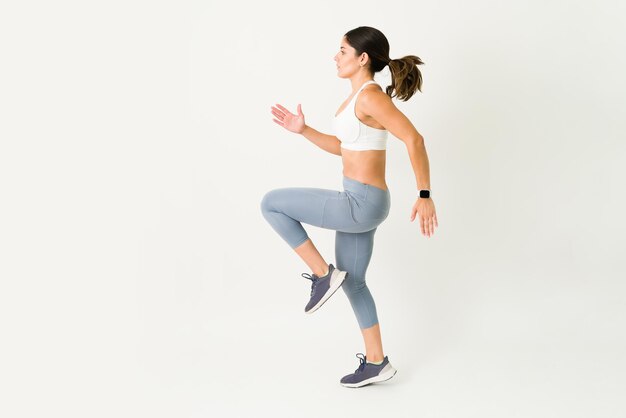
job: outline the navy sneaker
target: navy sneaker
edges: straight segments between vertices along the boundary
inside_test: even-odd
[[[383,362],[379,365],[372,364],[366,362],[366,356],[359,352],[356,356],[360,359],[360,364],[354,373],[344,376],[339,383],[346,387],[356,388],[373,383],[385,381],[391,379],[396,374],[397,370],[393,368],[389,361],[387,356],[385,356]],[[360,353],[363,357],[359,357]]]
[[[305,313],[311,313],[315,311],[324,304],[325,301],[329,299],[342,284],[347,276],[347,272],[336,269],[332,264],[329,264],[329,272],[324,277],[319,277],[314,274],[312,276],[307,273],[303,273],[302,276],[312,281],[310,300],[305,307]]]

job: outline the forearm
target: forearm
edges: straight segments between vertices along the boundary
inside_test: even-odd
[[[330,153],[341,156],[340,142],[339,139],[334,136],[324,134],[314,129],[307,125],[305,125],[302,135],[320,148]]]
[[[423,138],[421,136],[420,138],[406,141],[405,143],[410,159],[412,167],[416,177],[416,181],[418,190],[426,189],[430,190],[430,183],[429,162]]]

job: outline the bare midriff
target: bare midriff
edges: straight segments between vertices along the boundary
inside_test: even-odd
[[[341,147],[342,156],[343,170],[343,175],[363,183],[372,185],[387,191],[385,176],[386,150],[369,150],[361,151],[349,150]]]

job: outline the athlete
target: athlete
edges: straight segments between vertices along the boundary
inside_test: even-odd
[[[417,56],[410,55],[397,59],[389,59],[389,42],[383,33],[373,27],[361,26],[349,31],[342,37],[339,50],[335,56],[338,77],[351,80],[352,93],[341,105],[333,119],[334,135],[324,134],[307,125],[300,103],[295,114],[279,104],[271,108],[274,122],[291,132],[300,134],[325,151],[342,157],[343,167],[343,191],[315,188],[291,187],[271,190],[264,195],[261,204],[262,214],[271,226],[311,269],[312,274],[302,273],[311,283],[310,299],[305,308],[305,313],[315,312],[341,287],[349,299],[364,339],[366,355],[357,352],[360,363],[356,370],[340,379],[340,384],[347,387],[359,387],[387,380],[394,376],[396,371],[384,354],[375,302],[366,284],[365,275],[372,255],[375,231],[388,216],[391,204],[390,192],[385,180],[386,145],[388,132],[405,143],[416,178],[417,196],[410,215],[411,222],[418,216],[422,234],[430,238],[438,224],[434,203],[430,194],[429,162],[423,138],[409,120],[392,102],[393,96],[406,102],[417,90],[421,91],[422,77],[417,65],[424,64]],[[335,265],[327,263],[308,236],[302,223],[335,231]],[[389,66],[393,82],[383,90],[373,76],[385,67]]]

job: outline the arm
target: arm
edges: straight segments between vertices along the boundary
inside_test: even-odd
[[[322,149],[332,154],[341,156],[340,141],[337,137],[321,133],[307,125],[305,125],[303,130],[301,134],[310,141]]]
[[[297,114],[294,114],[280,104],[276,104],[276,107],[272,106],[271,112],[275,117],[273,121],[291,132],[302,134],[306,138],[322,149],[330,153],[341,156],[340,140],[334,136],[324,134],[306,125],[303,112],[299,103],[297,109]]]
[[[372,117],[393,135],[405,143],[415,175],[418,190],[425,189],[430,190],[429,162],[424,143],[424,139],[409,120],[393,103],[387,94],[378,90],[363,91],[361,102],[363,111]],[[412,209],[410,220],[413,221],[418,213],[422,233],[429,237],[434,233],[434,227],[438,225],[434,204],[432,198],[422,198],[418,197]]]
[[[416,139],[412,139],[404,141],[408,152],[413,170],[416,178],[417,190],[430,190],[429,162],[423,138],[421,135]]]
[[[416,179],[417,189],[430,189],[429,163],[428,158],[424,144],[424,139],[409,120],[393,103],[390,97],[385,93],[379,90],[366,90],[361,93],[360,107],[363,112],[369,115],[379,123],[383,125],[386,130],[405,143]]]

